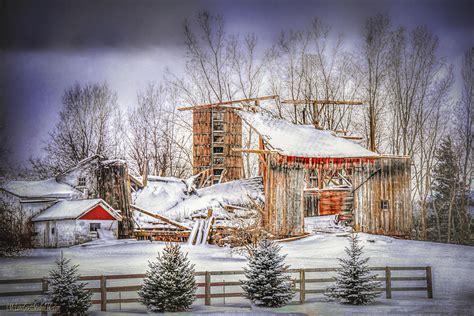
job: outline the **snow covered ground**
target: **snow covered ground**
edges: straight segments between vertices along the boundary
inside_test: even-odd
[[[414,314],[430,313],[435,314],[471,314],[474,309],[474,247],[394,239],[389,237],[360,234],[362,244],[365,248],[365,254],[371,258],[369,262],[370,266],[432,266],[434,283],[434,300],[425,299],[427,293],[417,292],[394,293],[392,301],[380,298],[375,305],[360,307],[341,306],[335,303],[325,302],[323,298],[309,298],[309,303],[302,305],[292,305],[275,310],[279,312],[313,314],[387,314],[400,312]],[[154,258],[159,250],[163,249],[164,244],[157,242],[126,240],[109,240],[105,239],[92,242],[85,245],[62,249],[34,249],[19,258],[0,258],[0,278],[24,278],[45,276],[53,266],[55,257],[63,251],[65,256],[72,259],[72,263],[79,264],[79,272],[84,275],[144,273],[147,268],[147,261]],[[347,239],[333,234],[316,234],[300,240],[281,244],[283,253],[287,254],[287,262],[292,268],[329,267],[337,266],[337,257],[343,257]],[[231,257],[225,249],[210,245],[194,246],[183,244],[182,249],[187,252],[197,271],[226,270],[241,269],[246,263],[245,258],[235,255]],[[229,311],[237,315],[251,312],[249,305],[243,301],[236,305],[223,305],[207,307],[197,305],[193,312],[203,313],[212,312],[219,314]],[[272,314],[267,310],[262,310],[262,314]]]

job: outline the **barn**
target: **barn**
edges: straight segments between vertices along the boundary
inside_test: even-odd
[[[65,247],[83,243],[98,238],[117,238],[118,234],[118,223],[123,218],[102,199],[88,199],[86,200],[63,200],[59,201],[32,218],[35,242],[36,247]]]
[[[371,233],[409,237],[412,229],[412,215],[410,191],[410,157],[384,156],[366,149],[353,141],[336,136],[334,132],[323,130],[312,125],[296,125],[282,119],[277,119],[267,114],[244,111],[238,111],[241,117],[259,136],[259,149],[246,151],[259,154],[259,169],[264,181],[265,203],[264,225],[269,232],[279,237],[304,235],[304,217],[333,214],[348,218],[356,230]]]

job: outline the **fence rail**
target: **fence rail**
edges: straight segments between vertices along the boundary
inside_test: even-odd
[[[387,299],[392,299],[392,292],[422,291],[427,293],[427,298],[433,299],[432,271],[430,266],[422,267],[373,267],[369,270],[379,273],[375,279],[385,284],[385,287],[378,289],[384,292]],[[98,287],[88,288],[94,293],[99,293],[101,299],[92,299],[92,305],[100,305],[101,311],[106,311],[108,304],[137,303],[139,298],[122,298],[120,294],[130,292],[136,292],[142,287],[138,282],[127,285],[112,285],[107,281],[116,280],[139,279],[140,281],[146,276],[143,274],[128,274],[126,275],[112,275],[84,276],[80,278],[83,281],[94,281],[99,283]],[[216,280],[216,277],[243,275],[244,271],[238,270],[236,271],[208,271],[195,273],[196,278],[204,278],[204,281],[198,281],[197,286],[204,289],[204,293],[197,293],[196,298],[204,300],[204,305],[211,305],[212,298],[229,298],[242,297],[244,292],[227,292],[225,287],[233,287],[240,286],[240,281],[236,281]],[[303,304],[306,300],[307,294],[320,294],[324,293],[324,289],[315,289],[309,288],[311,284],[327,284],[335,281],[333,277],[308,277],[308,274],[335,272],[338,268],[307,268],[305,269],[290,269],[286,272],[291,275],[294,283],[294,291],[299,294],[299,299],[297,302]],[[17,291],[11,291],[3,292],[0,288],[0,298],[11,297],[29,297],[41,295],[46,293],[48,289],[48,284],[45,278],[34,278],[30,279],[8,279],[0,280],[0,287],[6,285],[32,284],[41,285],[41,289]],[[394,271],[406,272],[407,271],[424,271],[424,276],[391,276]],[[393,282],[413,282],[426,281],[426,286],[394,286]],[[108,298],[108,293],[119,293],[119,298]],[[219,288],[224,291],[220,293],[211,290],[214,288]],[[10,305],[0,305],[0,310],[4,310]],[[384,274],[380,276],[380,271]]]

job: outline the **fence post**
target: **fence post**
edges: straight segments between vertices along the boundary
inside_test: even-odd
[[[432,299],[433,297],[433,293],[432,278],[432,274],[431,267],[429,266],[426,267],[426,271],[427,289],[427,294],[428,298]]]
[[[107,296],[106,283],[106,279],[105,275],[101,275],[100,284],[101,302],[101,311],[106,311],[107,307]]]
[[[47,294],[48,290],[48,282],[46,278],[43,278],[42,283],[42,294],[45,295]],[[41,306],[41,315],[48,315],[47,306]]]
[[[300,269],[299,274],[300,272],[300,304],[303,304],[305,301],[305,271],[304,269]]]
[[[390,299],[392,298],[391,291],[391,272],[390,267],[386,266],[385,270],[385,274],[386,290],[386,299]]]
[[[211,305],[211,277],[210,272],[206,271],[205,274],[205,305]]]

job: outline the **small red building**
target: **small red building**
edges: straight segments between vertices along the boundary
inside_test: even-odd
[[[67,200],[59,201],[31,219],[34,225],[35,247],[65,247],[83,243],[98,238],[117,238],[118,232],[118,223],[123,218],[102,199],[90,199],[86,200]]]

